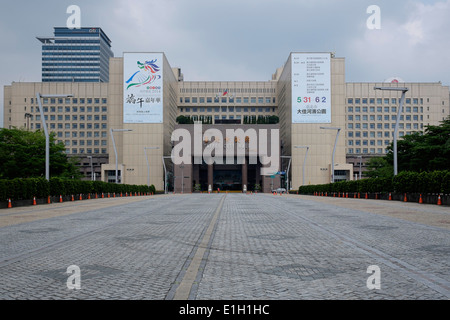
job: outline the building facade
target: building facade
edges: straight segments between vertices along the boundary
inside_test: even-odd
[[[101,28],[94,27],[75,29],[70,29],[66,27],[54,27],[54,37],[36,37],[42,44],[42,82],[109,82],[109,59],[114,56],[111,47],[111,41]]]
[[[449,99],[449,87],[438,83],[406,83],[395,81],[380,83],[345,83],[345,60],[328,53],[290,53],[284,66],[276,70],[269,81],[236,81],[230,82],[184,81],[181,69],[171,67],[164,53],[144,52],[140,53],[124,53],[123,57],[109,58],[109,83],[53,82],[29,83],[14,83],[4,88],[4,113],[5,127],[22,127],[32,130],[40,129],[41,123],[35,94],[70,94],[74,97],[63,99],[46,99],[42,101],[48,127],[66,147],[66,153],[79,158],[80,168],[89,180],[94,166],[95,178],[105,181],[132,184],[154,184],[157,189],[180,192],[228,190],[269,192],[279,187],[296,189],[302,184],[318,184],[358,178],[360,166],[364,172],[364,163],[369,157],[385,155],[386,146],[392,142],[400,96],[399,92],[374,90],[375,86],[408,87],[400,125],[400,136],[416,131],[423,131],[427,125],[437,125],[450,114]]]

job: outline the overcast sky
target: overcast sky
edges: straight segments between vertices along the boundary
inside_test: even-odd
[[[172,67],[181,67],[185,81],[268,81],[276,69],[284,64],[291,52],[335,52],[337,57],[346,57],[346,82],[381,82],[396,75],[408,82],[440,82],[450,86],[450,0],[399,0],[395,1],[353,0],[233,0],[224,1],[204,0],[44,0],[34,1],[16,0],[0,2],[0,106],[3,106],[3,86],[15,81],[28,82],[41,81],[41,44],[35,36],[52,36],[54,26],[65,26],[70,14],[65,13],[69,5],[78,5],[81,10],[81,26],[86,27],[101,27],[112,41],[112,49],[116,57],[122,57],[124,51],[164,51]],[[376,5],[380,7],[381,29],[369,29],[366,21],[373,15],[366,12],[369,5]],[[1,111],[0,126],[3,121]]]

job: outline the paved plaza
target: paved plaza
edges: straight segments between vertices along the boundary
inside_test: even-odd
[[[360,300],[384,299],[389,300],[448,300],[450,296],[450,207],[378,200],[332,198],[292,195],[214,193],[210,194],[180,194],[87,200],[7,209],[0,209],[0,299],[95,299],[196,300]],[[79,267],[79,272],[68,270],[72,266]],[[68,288],[77,283],[79,288]]]

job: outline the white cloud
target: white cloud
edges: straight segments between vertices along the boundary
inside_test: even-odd
[[[415,2],[403,8],[408,12],[408,17],[402,21],[392,19],[383,19],[383,9],[381,15],[381,30],[370,30],[366,29],[362,37],[351,41],[349,47],[352,54],[351,68],[359,69],[364,68],[366,79],[351,79],[351,81],[381,81],[393,75],[399,75],[406,81],[440,81],[444,77],[448,79],[443,70],[450,70],[450,45],[448,31],[450,27],[450,0],[427,4]]]

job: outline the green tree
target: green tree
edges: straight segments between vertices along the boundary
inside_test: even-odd
[[[378,177],[381,178],[389,178],[393,176],[393,165],[392,165],[387,161],[386,157],[374,157],[372,158],[371,158],[366,162],[367,170],[364,174],[365,177],[374,178]]]
[[[416,132],[409,135],[405,135],[403,138],[398,140],[397,145],[398,167],[399,171],[414,171],[419,172],[423,171],[450,170],[450,116],[442,121],[440,125],[436,126],[426,126],[424,133]],[[388,152],[385,158],[389,164],[393,164],[393,143],[388,148]]]
[[[45,136],[43,130],[33,131],[15,128],[13,129],[0,129],[0,164],[0,179],[28,178],[45,176]],[[69,160],[65,152],[65,146],[61,143],[56,143],[54,132],[50,136],[50,176],[57,176],[79,178],[80,174],[75,165],[75,160]]]

